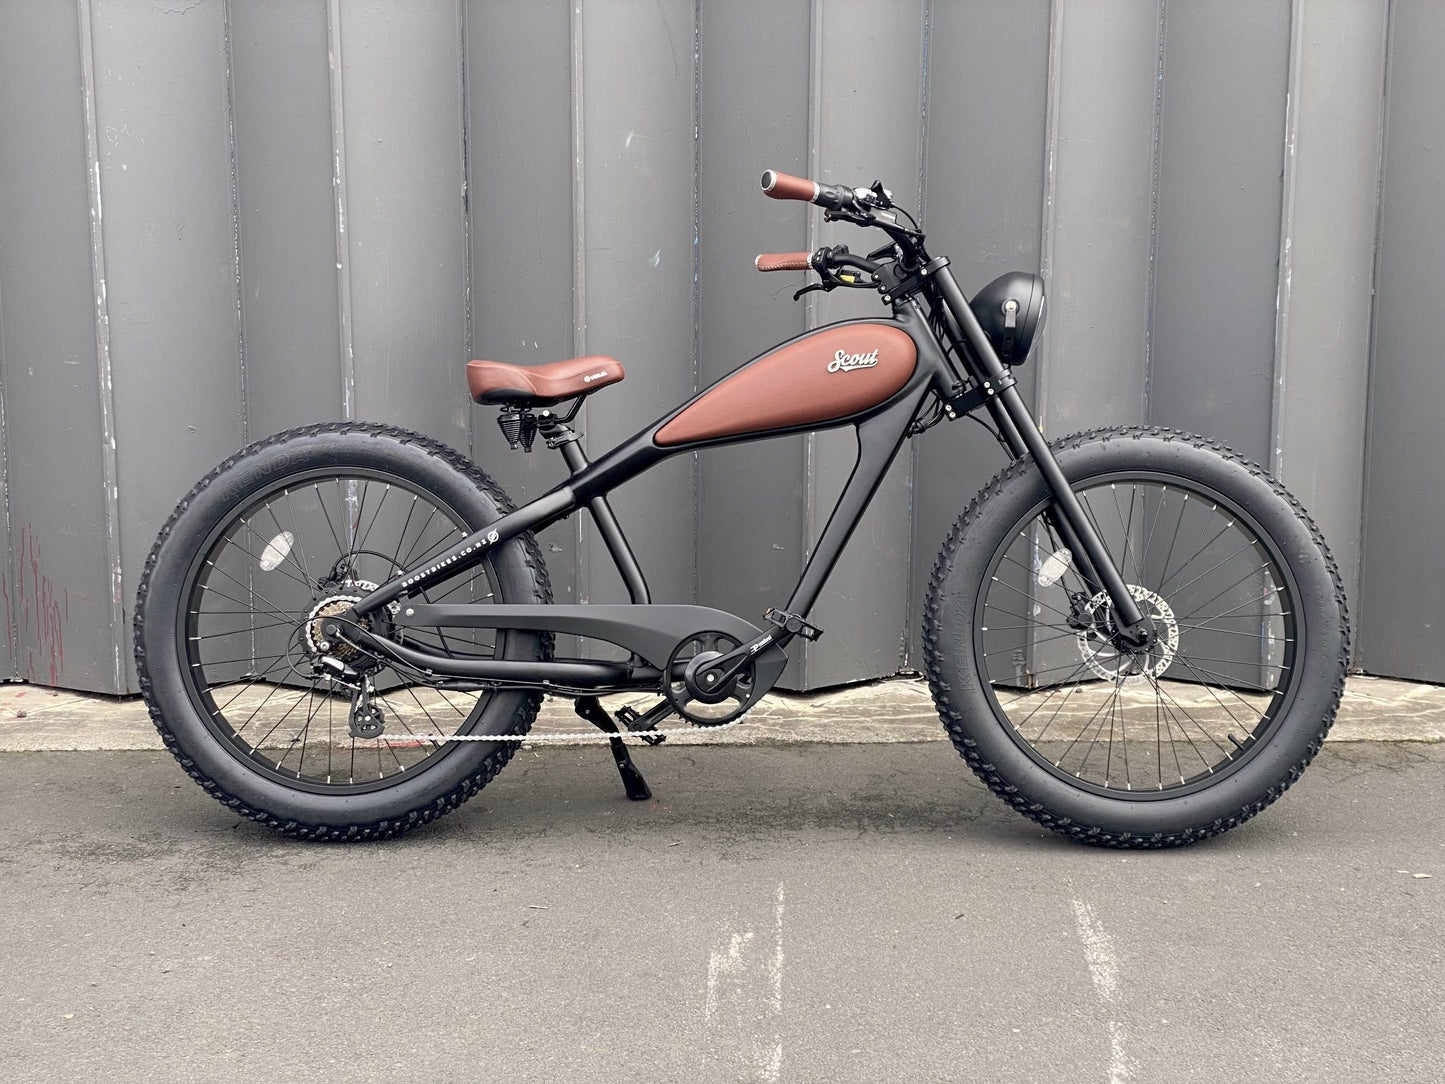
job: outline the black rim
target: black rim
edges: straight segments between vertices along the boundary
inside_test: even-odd
[[[1160,640],[1144,653],[1125,650],[1111,633],[1110,606],[1100,593],[1089,591],[1045,515],[1052,500],[1043,499],[1015,524],[990,561],[975,613],[975,660],[993,710],[1011,739],[1046,771],[1079,789],[1116,798],[1143,800],[1178,797],[1205,789],[1241,768],[1264,747],[1297,691],[1304,630],[1298,609],[1299,591],[1277,546],[1248,514],[1209,486],[1150,471],[1120,471],[1094,477],[1073,485],[1136,599],[1161,632]]]
[[[322,649],[321,615],[379,582],[438,553],[472,530],[458,510],[392,473],[367,467],[305,471],[280,479],[212,529],[188,572],[179,627],[180,658],[188,690],[206,723],[227,750],[250,769],[297,789],[329,794],[361,793],[390,787],[433,768],[461,747],[447,737],[478,731],[493,693],[437,689],[389,665],[374,672],[372,702],[381,712],[383,732],[375,738],[353,735],[350,720],[356,688],[311,665],[317,654],[345,653],[345,648]],[[406,639],[428,650],[456,657],[506,657],[507,634],[481,630],[407,628]],[[484,603],[498,597],[490,561],[420,595],[422,601]]]

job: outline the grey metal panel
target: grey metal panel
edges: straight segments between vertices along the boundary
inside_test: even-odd
[[[1377,195],[1379,187],[1387,7],[1348,0],[1308,0],[1298,6],[1294,45],[1293,129],[1286,140],[1294,150],[1287,167],[1287,232],[1282,242],[1273,468],[1315,517],[1337,558],[1351,604],[1358,602],[1366,411],[1365,389],[1368,383]]]
[[[813,56],[816,110],[814,177],[825,182],[862,184],[881,178],[902,198],[912,202],[919,185],[921,166],[920,124],[913,121],[922,106],[923,0],[901,3],[875,0],[845,5],[817,5]],[[815,607],[813,621],[829,634],[804,650],[803,687],[815,688],[895,673],[903,662],[910,612],[912,458],[906,447],[881,485]],[[808,544],[815,543],[856,458],[856,441],[850,430],[814,435],[810,450]],[[819,322],[855,315],[882,315],[876,295],[842,291],[818,303]],[[862,235],[855,226],[835,225],[821,227],[814,237],[817,244],[847,243],[861,252],[884,241],[882,235]],[[867,93],[859,93],[859,73],[868,72]]]
[[[1150,346],[1149,421],[1219,438],[1259,462],[1266,462],[1269,449],[1284,142],[1282,138],[1289,64],[1290,0],[1168,0],[1166,11],[1152,342]]]
[[[1051,314],[1039,352],[1038,397],[1043,424],[1052,436],[1095,425],[1136,423],[1144,419],[1150,279],[1150,236],[1154,166],[1155,102],[1159,62],[1159,9],[1136,0],[1056,0],[1052,34],[1050,175],[1046,185],[1045,257]]]
[[[186,11],[118,0],[95,0],[92,21],[104,234],[125,598],[132,599],[143,559],[171,508],[199,476],[236,447],[242,438],[235,249],[229,137],[225,123],[228,99],[224,8],[218,3]]]
[[[1445,68],[1439,61],[1445,46],[1445,7],[1432,4],[1396,4],[1390,36],[1388,116],[1382,194],[1366,498],[1368,512],[1364,535],[1364,600],[1358,662],[1367,669],[1394,676],[1445,681],[1445,600],[1439,568],[1440,537],[1445,537],[1445,503],[1440,500],[1440,465],[1445,462],[1445,428],[1440,425],[1440,403],[1445,400],[1445,373],[1440,346],[1445,339],[1445,308],[1438,299],[1445,276],[1445,207],[1439,197],[1439,178],[1445,174],[1445,141],[1440,138],[1439,102],[1445,101]]]
[[[949,257],[956,277],[968,296],[1006,270],[1039,270],[1042,220],[1050,5],[1048,0],[991,0],[987,3],[935,4],[929,36],[926,169],[926,222],[931,251]],[[911,599],[921,604],[936,556],[951,525],[974,495],[1008,460],[995,441],[980,426],[963,421],[942,424],[915,442],[914,554]],[[910,665],[921,669],[921,613],[915,604],[910,625]],[[1023,395],[1031,400],[1038,366],[1030,362],[1014,371]]]
[[[810,9],[807,0],[752,0],[744,5],[706,5],[701,8],[699,222],[700,382],[709,385],[757,354],[804,330],[804,310],[790,295],[806,279],[802,274],[757,273],[752,262],[760,252],[803,250],[807,244],[807,212],[801,204],[772,202],[761,195],[758,178],[767,167],[801,175],[807,172],[809,77],[799,58],[809,55]],[[804,437],[791,437],[704,452],[700,460],[699,602],[735,613],[757,624],[768,605],[782,605],[801,572],[806,554],[803,542]],[[784,682],[793,687],[800,679],[797,649],[789,649],[793,660]],[[740,69],[772,73],[769,79],[737,78]]]
[[[4,398],[9,540],[3,574],[6,676],[11,673],[9,620],[13,616],[17,638],[13,673],[33,681],[117,693],[116,642],[107,551],[102,440],[91,267],[85,136],[77,6],[9,3],[0,12],[0,152],[0,296],[4,305],[0,375]]]
[[[346,251],[349,262],[357,417],[389,421],[430,435],[465,450],[470,444],[470,403],[465,393],[466,329],[466,242],[463,186],[461,16],[457,0],[436,0],[400,5],[387,0],[358,0],[340,7],[340,60],[343,76],[347,208]]]
[[[332,182],[330,88],[325,0],[274,2],[230,6],[235,148],[248,430],[254,439],[289,427],[342,417],[342,383]]]
[[[572,289],[573,261],[571,98],[569,5],[564,2],[470,0],[466,10],[467,163],[469,192],[471,356],[513,362],[545,362],[571,357],[573,333]],[[497,428],[495,408],[472,409],[473,458],[520,503],[536,497],[566,476],[560,458],[539,444],[530,456],[510,450]],[[576,530],[570,521],[545,530],[539,538],[557,601],[576,602]]]
[[[671,0],[648,6],[617,0],[583,5],[581,15],[584,210],[580,236],[585,277],[585,350],[618,358],[629,372],[626,384],[594,396],[585,413],[587,446],[597,453],[634,433],[689,396],[696,387],[694,284],[694,8],[688,0]],[[690,601],[695,595],[696,563],[695,457],[686,454],[663,464],[616,494],[613,501],[658,601]],[[591,601],[625,601],[625,594],[599,539],[589,540],[583,587]]]

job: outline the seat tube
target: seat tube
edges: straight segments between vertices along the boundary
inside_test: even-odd
[[[649,589],[641,569],[605,496],[600,494],[587,502],[587,507],[627,588],[631,601],[635,604],[647,604],[651,602]],[[563,439],[557,446],[571,474],[575,475],[588,465],[589,461],[575,433],[569,433],[569,439]]]

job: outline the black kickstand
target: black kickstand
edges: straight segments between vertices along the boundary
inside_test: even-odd
[[[609,744],[628,798],[635,801],[648,800],[653,796],[644,778],[633,762],[625,742],[619,737],[613,737]],[[605,732],[613,734],[620,733],[617,725],[596,697],[579,697],[574,702],[574,709],[579,716]]]

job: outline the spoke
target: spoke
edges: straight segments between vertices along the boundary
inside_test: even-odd
[[[1207,576],[1247,550],[1252,549],[1253,543],[1247,540],[1244,545],[1224,559],[1187,583],[1177,588],[1166,597],[1166,601],[1176,597],[1190,586]]]
[[[241,587],[250,591],[256,599],[263,603],[265,607],[260,609],[251,603],[250,613],[263,613],[286,620],[295,618],[304,611],[286,611],[268,600],[248,584],[243,583],[207,560],[206,563]],[[203,591],[214,591],[217,595],[245,608],[247,603],[224,593],[217,587],[208,582],[199,585]],[[203,615],[206,611],[197,611],[197,616]],[[299,619],[292,623],[300,624]]]
[[[215,638],[239,635],[252,635],[256,632],[266,629],[286,626],[295,627],[300,623],[292,620],[288,620],[250,626],[225,632],[215,633],[188,637],[188,641],[195,642]],[[212,616],[212,612],[207,612],[202,616]],[[254,611],[249,611],[245,614],[254,615]]]
[[[265,656],[250,655],[234,659],[218,660],[198,660],[190,664],[192,668],[216,667],[245,662],[254,663],[289,658],[292,653],[288,651],[280,654]]]
[[[1181,658],[1182,663],[1201,679],[1201,687],[1206,690],[1218,705],[1230,718],[1234,723],[1242,728],[1247,736],[1252,733],[1254,728],[1247,726],[1239,720],[1219,697],[1212,686],[1199,675],[1190,664],[1189,661]],[[1225,690],[1231,692],[1237,699],[1252,711],[1256,709],[1230,690]]]
[[[325,506],[325,501],[319,487],[319,483],[313,483],[313,489],[316,494],[319,508],[322,512],[337,549],[338,558],[349,552],[342,543],[333,523]]]
[[[1178,570],[1161,581],[1158,591],[1162,596],[1164,585],[1179,575],[1199,556],[1224,534],[1233,525],[1233,521],[1228,521],[1219,531],[1200,547],[1183,562]],[[1211,510],[1217,510],[1217,506],[1213,506]]]
[[[1070,616],[1070,615],[1049,604],[1035,598],[1020,590],[997,576],[993,576],[992,580],[1022,596],[1030,599],[1037,604],[1053,611],[1066,619]]]
[[[1270,688],[1262,686],[1240,683],[1230,675],[1225,674],[1202,667],[1196,667],[1192,665],[1188,657],[1180,653],[1175,656],[1176,660],[1181,662],[1197,675],[1208,675],[1216,679],[1216,684],[1227,689],[1243,689],[1265,695],[1271,695],[1277,692],[1278,688]],[[1200,680],[1208,687],[1210,683],[1201,676]],[[1242,663],[1246,666],[1256,666],[1252,663]]]
[[[1192,661],[1197,662],[1215,662],[1250,667],[1262,666],[1278,668],[1284,670],[1289,668],[1281,664],[1264,661],[1253,662],[1240,660],[1236,658],[1226,658],[1204,657],[1191,654],[1187,657]]]
[[[1094,738],[1088,743],[1084,757],[1075,773],[1076,777],[1082,779],[1089,760],[1098,743],[1098,739],[1102,735],[1105,719],[1112,720],[1113,706],[1119,697],[1122,686],[1122,682],[1115,682],[1109,697],[1104,706],[1110,710],[1107,716],[1100,714],[1098,725],[1095,731]],[[1061,756],[1060,761],[1065,758]]]
[[[300,530],[299,523],[289,488],[283,490],[292,522],[293,536],[297,543],[303,543],[302,534]],[[305,576],[313,585],[317,582],[311,575],[305,557],[305,544],[294,545],[294,551]],[[274,512],[268,503],[268,511],[277,523],[278,529],[281,529]]]
[[[1055,767],[1059,767],[1062,761],[1072,750],[1089,730],[1094,722],[1111,702],[1118,691],[1119,686],[1115,685],[1105,703],[1098,708],[1081,729],[1079,733],[1054,763]]]
[[[285,570],[284,564],[286,559],[290,559],[293,548],[287,550],[287,556],[270,571],[281,572],[283,576],[301,585],[309,591],[314,590],[314,586],[309,580]],[[259,568],[262,558],[244,546],[233,536],[225,540],[224,544],[235,547],[253,559]],[[256,540],[263,543],[262,551],[275,540],[265,538],[246,520],[242,519],[240,523]]]
[[[404,569],[410,569],[413,564],[413,556],[417,547],[429,528],[438,511],[437,507],[433,505],[421,527],[418,536],[414,540],[406,556],[400,563]],[[399,551],[401,543],[397,544]]]
[[[1055,635],[1036,640],[1030,640],[1029,645],[1036,647],[1041,644],[1062,639],[1075,638],[1077,634],[1070,632]],[[1012,655],[1016,649],[1009,649],[1006,653]],[[990,657],[990,653],[983,653],[982,657],[986,658]],[[997,655],[1002,652],[995,652],[991,654]]]
[[[1181,505],[1180,511],[1162,567],[1163,573],[1167,573],[1172,556],[1182,524],[1182,519],[1189,506],[1189,494],[1185,492]],[[1158,586],[1162,588],[1162,582]]]
[[[1228,758],[1232,755],[1229,751],[1222,746],[1177,700],[1164,690],[1162,686],[1157,680],[1150,678],[1150,682],[1156,690],[1157,694],[1163,696],[1172,704],[1213,744]],[[1187,731],[1181,726],[1181,732],[1185,733],[1186,739],[1190,741],[1191,746],[1195,745],[1192,739],[1188,737]],[[1200,758],[1212,771],[1212,766],[1200,754]]]
[[[364,550],[366,541],[379,518],[391,490],[392,486],[388,483],[384,488],[381,500],[377,504],[371,523],[362,534],[357,546],[357,550]]]
[[[266,734],[261,737],[257,742],[253,743],[251,747],[258,754],[262,745],[281,725],[300,704],[304,700],[310,697],[298,696],[297,700],[286,710]],[[280,768],[279,760],[275,767]],[[250,719],[242,726],[249,724]],[[284,753],[282,759],[284,760]]]
[[[221,714],[254,684],[274,672],[284,660],[279,659],[264,670],[253,676],[223,705],[216,708],[217,714]],[[206,691],[210,691],[210,686],[206,685]],[[225,687],[229,688],[231,683],[227,683]],[[214,704],[214,695],[211,700]]]
[[[1206,607],[1252,577],[1268,570],[1270,564],[1266,564],[1253,569],[1206,601],[1199,604],[1199,608]],[[1247,605],[1250,601],[1254,601],[1259,596],[1253,596],[1240,605]]]
[[[1266,613],[1262,611],[1260,615],[1236,615],[1235,611],[1260,600],[1254,597],[1250,597],[1224,611],[1206,618],[1195,618],[1203,624],[1188,626],[1192,627],[1204,627],[1210,622],[1232,616],[1238,619],[1253,619],[1290,616],[1291,611],[1281,611],[1277,614]]]

